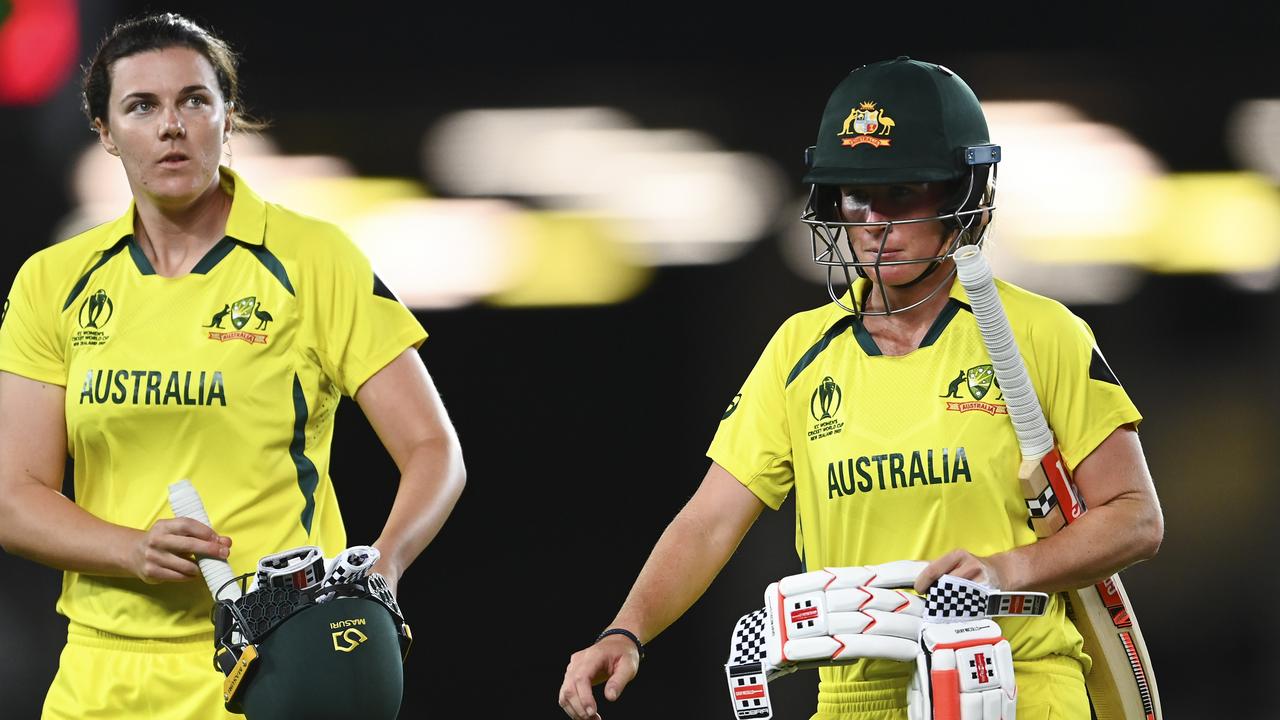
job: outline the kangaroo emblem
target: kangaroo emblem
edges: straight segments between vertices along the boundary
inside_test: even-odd
[[[844,121],[842,130],[838,135],[850,135],[850,127],[859,114],[859,110],[854,107]]]
[[[947,393],[940,397],[951,397],[959,399],[958,390],[961,384],[965,381],[966,377],[965,371],[961,370],[958,375],[949,385]]]
[[[230,313],[230,306],[224,303],[224,308],[219,312],[215,313],[211,320],[210,324],[202,327],[210,328],[213,327],[222,328],[221,324],[224,318]]]

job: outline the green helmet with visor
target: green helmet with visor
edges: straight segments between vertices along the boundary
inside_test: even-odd
[[[854,314],[885,315],[913,308],[949,285],[954,269],[941,278],[932,292],[913,304],[894,308],[880,280],[880,268],[890,265],[917,264],[925,266],[920,274],[906,285],[915,285],[932,276],[961,245],[981,244],[994,209],[995,167],[1000,158],[1000,146],[991,144],[986,119],[974,93],[960,77],[943,66],[902,57],[859,67],[848,75],[834,90],[825,108],[816,143],[806,151],[807,170],[803,181],[811,185],[803,222],[810,227],[814,261],[827,269],[827,286],[832,299]],[[842,187],[915,183],[946,183],[946,198],[934,215],[877,222],[856,222],[841,214]],[[854,228],[868,228],[879,233],[881,251],[896,225],[941,221],[944,232],[937,255],[900,261],[858,256],[848,236]],[[875,279],[885,309],[867,312],[861,299],[850,293],[851,306],[844,305],[837,290],[836,269],[841,270],[844,285],[851,290],[855,275]]]

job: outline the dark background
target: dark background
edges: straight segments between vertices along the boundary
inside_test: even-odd
[[[1162,18],[1137,7],[1001,13],[977,3],[942,17],[919,8],[809,5],[760,17],[742,7],[692,12],[633,6],[510,10],[497,7],[409,9],[385,4],[299,5],[96,2],[80,9],[81,59],[114,21],[145,10],[178,10],[208,24],[244,54],[242,77],[249,108],[273,123],[272,135],[285,153],[325,153],[349,158],[361,175],[419,177],[422,130],[447,112],[468,107],[607,105],[624,109],[647,127],[692,127],[709,133],[729,149],[760,153],[780,164],[798,189],[801,158],[830,89],[855,65],[901,54],[944,63],[965,77],[982,99],[1061,99],[1129,131],[1173,172],[1239,170],[1224,144],[1226,111],[1240,99],[1278,97],[1275,10]],[[776,242],[769,238],[725,266],[660,269],[640,296],[621,305],[576,309],[493,309],[482,305],[418,315],[432,335],[422,352],[458,428],[467,460],[468,486],[448,525],[401,583],[401,600],[417,632],[402,717],[432,717],[449,704],[483,717],[557,717],[556,694],[566,661],[611,619],[653,543],[699,482],[717,420],[776,326],[793,312],[823,303],[826,292],[786,269]],[[1267,681],[1275,676],[1275,578],[1267,559],[1275,537],[1276,472],[1264,454],[1276,441],[1278,293],[1245,294],[1213,276],[1145,276],[1137,295],[1124,305],[1078,307],[1145,418],[1141,433],[1166,516],[1167,536],[1159,557],[1123,573],[1143,622],[1168,717],[1271,717],[1280,712]],[[793,506],[765,514],[702,601],[652,644],[641,675],[605,718],[731,717],[722,669],[733,620],[757,606],[765,583],[798,570],[792,547]],[[1,202],[7,227],[0,253],[0,283],[7,287],[22,260],[45,245],[70,204],[69,164],[89,139],[73,81],[40,106],[0,109]],[[11,580],[0,596],[0,718],[36,718],[65,636],[65,621],[53,613],[60,575],[20,558],[0,554],[0,571]],[[395,468],[353,402],[338,417],[332,472],[353,543],[373,541],[394,492]],[[815,674],[805,673],[773,686],[779,718],[806,717],[813,707]],[[1100,188],[1081,188],[1080,211]]]

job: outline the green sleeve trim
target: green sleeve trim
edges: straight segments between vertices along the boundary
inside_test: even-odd
[[[852,325],[856,324],[856,317],[852,315],[845,315],[836,322],[814,345],[809,348],[795,365],[787,377],[784,387],[788,386],[829,346],[832,341]],[[880,354],[877,348],[876,354]]]
[[[62,309],[64,311],[68,309],[74,301],[84,290],[91,276],[94,272],[108,261],[124,247],[128,242],[132,240],[132,236],[126,236],[122,241],[105,251],[94,266],[87,271],[76,283],[66,300]]]
[[[309,415],[305,395],[299,378],[295,372],[293,383],[293,401],[295,412],[295,422],[289,451],[297,471],[299,488],[304,498],[304,508],[300,517],[301,527],[310,535],[315,506],[314,494],[319,482],[318,472],[314,464],[305,454],[305,439],[306,427]]]
[[[1092,354],[1089,369],[1089,378],[1119,386],[1120,383],[1106,361],[1096,347],[1092,349]]]
[[[296,296],[294,288],[283,265],[278,258],[267,249],[265,245],[241,244],[244,248],[251,252],[254,256],[281,284],[290,294]]]

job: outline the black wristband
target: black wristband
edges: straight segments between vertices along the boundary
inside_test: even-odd
[[[645,656],[645,649],[643,645],[639,640],[637,636],[628,630],[621,628],[612,628],[604,631],[597,636],[593,644],[597,643],[608,635],[622,635],[628,638],[635,643],[639,654],[639,658],[643,660]]]

